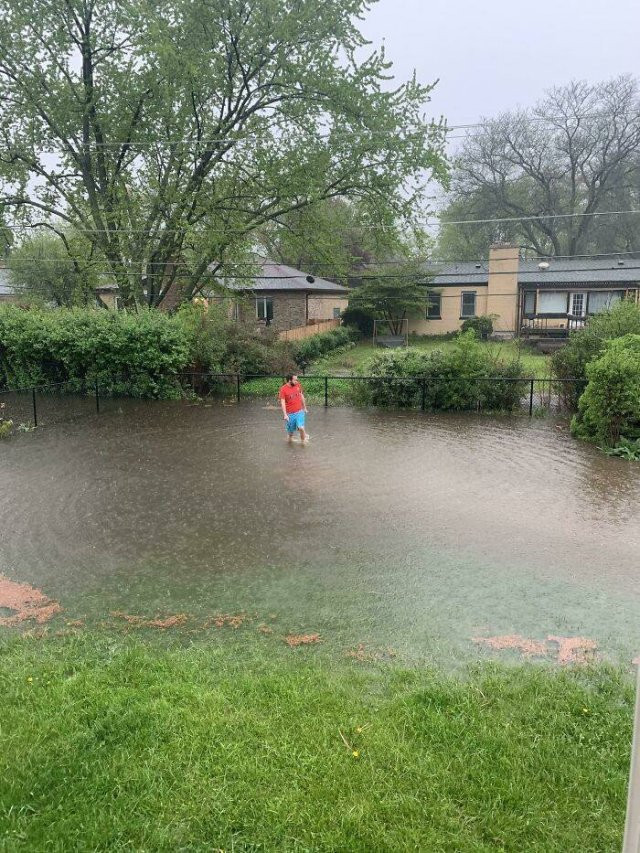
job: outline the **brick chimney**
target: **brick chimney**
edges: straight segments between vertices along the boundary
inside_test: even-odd
[[[520,253],[520,247],[514,244],[499,243],[491,246],[489,253],[489,269],[487,295],[487,314],[498,315],[494,322],[494,333],[505,337],[514,335],[517,330],[518,276]]]

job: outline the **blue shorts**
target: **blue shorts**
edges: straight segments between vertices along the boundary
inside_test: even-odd
[[[285,423],[286,430],[289,434],[293,434],[296,430],[305,428],[305,412],[302,410],[288,415],[288,419]]]

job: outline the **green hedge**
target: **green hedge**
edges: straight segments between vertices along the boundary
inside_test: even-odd
[[[402,407],[416,407],[421,405],[423,392],[426,408],[435,411],[460,411],[477,409],[510,411],[516,408],[525,392],[524,372],[519,362],[504,363],[495,359],[476,339],[474,332],[460,334],[453,347],[445,351],[437,350],[426,352],[415,349],[384,352],[374,356],[367,366],[367,372],[372,378],[360,383],[358,393],[359,401],[377,406]]]
[[[587,440],[596,441],[607,447],[614,448],[619,444],[629,452],[634,449],[628,445],[636,442],[640,435],[640,334],[630,334],[610,341],[607,345],[604,354],[587,366],[588,386],[580,398],[578,413],[573,419],[571,427],[574,435]]]
[[[71,388],[83,389],[87,382],[98,381],[104,389],[141,397],[177,397],[182,392],[174,376],[189,366],[189,342],[184,328],[171,317],[161,312],[145,310],[137,314],[81,309],[25,310],[15,306],[0,308],[0,385],[8,389],[53,383],[68,382]]]
[[[575,379],[584,381],[573,383],[557,383],[557,392],[569,408],[575,410],[586,383],[588,364],[604,352],[607,341],[629,334],[640,334],[640,306],[629,300],[624,300],[610,310],[591,317],[586,327],[571,333],[568,343],[554,354],[551,361],[553,375],[560,379]]]
[[[305,368],[314,361],[334,350],[353,344],[360,338],[360,332],[352,327],[341,326],[328,332],[317,334],[303,340],[294,347],[293,355],[296,363],[300,368]]]

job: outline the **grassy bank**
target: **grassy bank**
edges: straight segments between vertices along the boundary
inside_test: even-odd
[[[3,850],[278,850],[581,851],[619,850],[624,814],[632,699],[630,686],[611,670],[554,670],[531,666],[505,668],[483,665],[461,680],[434,672],[405,671],[347,661],[330,666],[317,647],[302,647],[240,659],[232,643],[219,642],[205,647],[148,644],[143,639],[90,634],[76,638],[18,639],[0,652],[1,696],[0,836]]]
[[[520,360],[527,374],[537,378],[547,378],[550,374],[550,362],[548,356],[537,352],[517,341],[500,342],[489,341],[483,344],[499,359],[503,361]],[[346,374],[355,371],[366,371],[366,365],[376,351],[370,340],[359,343],[356,347],[327,355],[309,368],[310,373],[329,373]],[[427,352],[436,349],[445,350],[453,346],[454,341],[450,339],[415,338],[411,340],[410,346]]]

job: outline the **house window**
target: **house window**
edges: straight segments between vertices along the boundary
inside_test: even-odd
[[[239,321],[240,317],[240,305],[238,301],[234,301],[232,305],[232,320]]]
[[[584,317],[586,310],[586,293],[572,293],[570,296],[570,314],[574,317]]]
[[[588,304],[588,314],[596,314],[608,310],[615,304],[624,298],[624,291],[598,291],[589,293]]]
[[[476,316],[476,291],[472,292],[463,292],[461,295],[461,318],[467,318]]]
[[[268,325],[273,319],[273,298],[259,297],[256,301],[257,319],[265,321]]]
[[[524,312],[525,316],[534,316],[536,312],[536,295],[535,291],[526,291],[524,297]]]
[[[341,315],[341,308],[334,305],[333,310],[333,319],[340,319]]]
[[[538,304],[538,315],[561,315],[565,316],[567,313],[567,292],[562,292],[545,291],[539,293]]]
[[[426,313],[426,319],[441,319],[441,294],[427,294]]]

